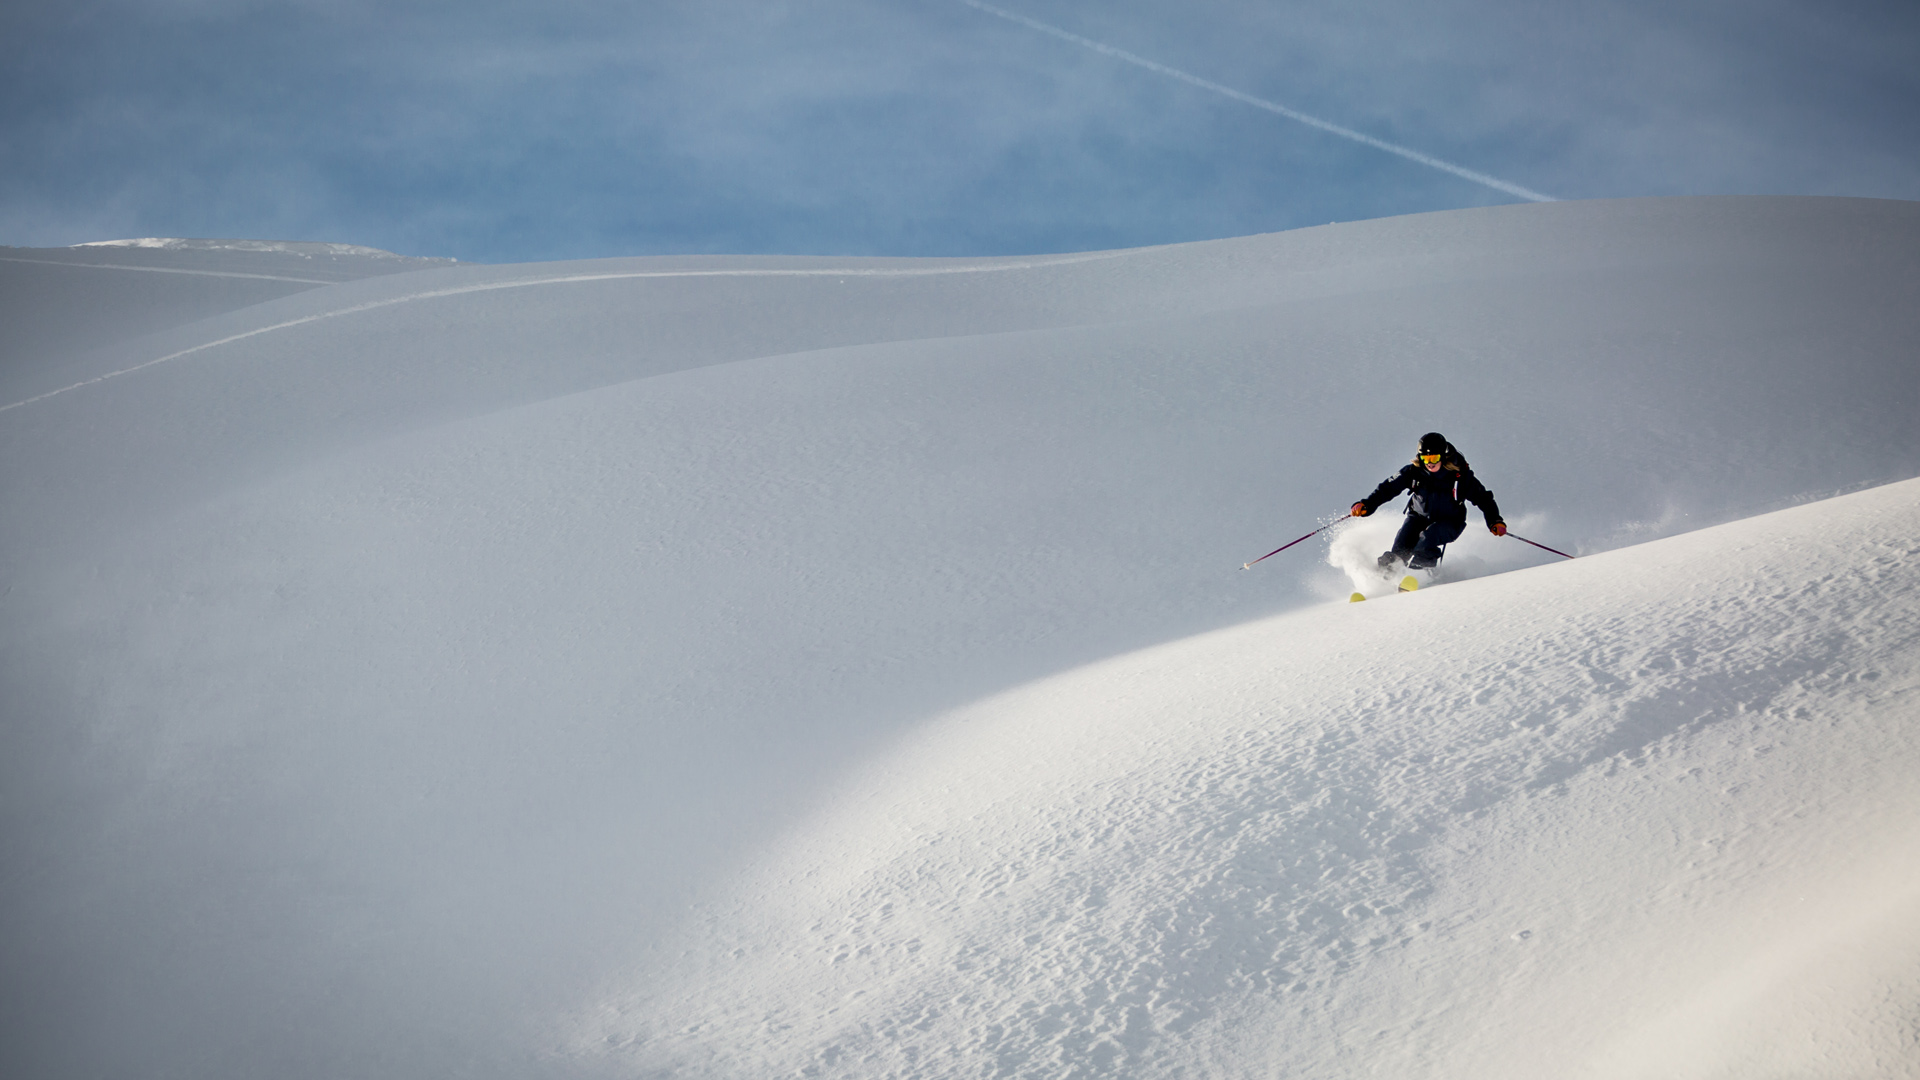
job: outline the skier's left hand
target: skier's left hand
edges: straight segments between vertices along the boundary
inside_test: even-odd
[[[1507,527],[1503,521],[1497,521],[1492,523],[1488,526],[1491,533],[1496,536],[1503,536],[1507,534]]]

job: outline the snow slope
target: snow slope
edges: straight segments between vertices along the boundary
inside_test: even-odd
[[[86,354],[158,331],[187,324],[323,285],[447,264],[452,260],[407,258],[371,248],[337,244],[169,239],[149,238],[48,249],[0,247],[0,397],[11,402],[63,369],[72,377],[90,372]]]
[[[1634,1025],[1684,1001],[1735,1026],[1775,1008],[1870,1050],[1887,1038],[1831,1002],[1708,993],[1714,972],[1790,970],[1827,951],[1777,898],[1798,884],[1858,882],[1898,830],[1852,797],[1914,761],[1893,718],[1910,717],[1911,591],[1874,592],[1871,634],[1842,606],[1811,604],[1775,637],[1733,641],[1768,589],[1863,594],[1862,569],[1807,516],[1910,576],[1912,555],[1886,530],[1910,484],[1718,531],[1703,527],[1919,474],[1920,208],[1867,200],[1703,199],[1508,206],[1131,252],[986,260],[642,259],[545,266],[433,268],[329,284],[81,353],[23,355],[0,402],[0,782],[5,1061],[19,1075],[556,1075],[819,1065],[884,1075],[915,1050],[954,1074],[1057,1075],[1067,1054],[1091,1074],[1464,1068],[1458,1061],[1589,1061],[1663,1045]],[[1354,607],[1317,541],[1244,573],[1240,564],[1343,510],[1434,427],[1466,450],[1522,534],[1597,557],[1566,565],[1472,527],[1441,590]],[[813,976],[818,950],[892,937],[891,922],[926,928],[914,957],[869,955]],[[1644,998],[1565,996],[1618,990],[1624,962],[1686,948]],[[1165,733],[1086,741],[1127,664],[1148,665],[1113,729]],[[1541,981],[1521,980],[1470,928],[1513,922]],[[1842,734],[1795,744],[1769,708],[1800,699]],[[808,921],[843,899],[900,896],[895,908],[837,928]],[[1437,668],[1392,646],[1444,630],[1471,660]],[[1825,564],[1767,554],[1764,580],[1739,544],[1790,534]],[[1686,894],[1650,928],[1623,881]],[[1016,902],[946,913],[929,891],[1003,891]],[[1772,919],[1792,931],[1764,950],[1712,935]],[[1046,922],[1074,872],[1088,885],[1084,921]],[[1046,730],[979,745],[969,734],[1040,714]],[[1696,665],[1732,718],[1689,711]],[[949,823],[923,858],[896,820]],[[1798,861],[1753,855],[1775,821]],[[1719,779],[1669,783],[1663,762],[1686,760]],[[1705,870],[1663,877],[1690,836]],[[1204,831],[1249,853],[1222,871]],[[1823,898],[1839,927],[1880,916]],[[822,986],[850,995],[835,1014],[812,1007]],[[827,876],[787,889],[797,861]],[[1862,890],[1895,904],[1904,882]]]
[[[946,716],[863,768],[633,975],[582,1033],[583,1054],[614,1044],[634,1075],[1183,1075],[1629,1077],[1920,1075],[1920,784],[1920,480],[1591,557],[1368,605],[1304,610],[1114,658],[1020,688]]]

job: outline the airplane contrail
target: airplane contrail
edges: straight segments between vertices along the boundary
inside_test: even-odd
[[[975,0],[959,0],[963,5],[1209,91],[1327,132],[1529,201],[1549,202],[1558,201],[1553,197],[1336,124],[1231,88],[1034,19]]]

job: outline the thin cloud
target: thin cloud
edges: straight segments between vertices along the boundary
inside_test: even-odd
[[[975,0],[958,0],[962,4],[983,12],[1238,101],[1276,114],[1297,122],[1418,163],[1523,199],[1536,202],[1557,201],[1553,197],[1493,176],[1460,166],[1407,147],[1385,141],[1262,98],[1251,95],[1040,21]]]

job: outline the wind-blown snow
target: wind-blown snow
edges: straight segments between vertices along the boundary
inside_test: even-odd
[[[72,246],[76,248],[117,247],[171,250],[269,252],[302,255],[367,256],[400,259],[404,257],[382,249],[353,244],[294,241],[271,241],[236,239],[168,238],[133,238],[82,243]]]
[[[9,1074],[750,1075],[807,1067],[851,1075],[1489,1074],[1790,1068],[1807,1045],[1864,1075],[1893,1075],[1914,1017],[1910,956],[1912,704],[1914,409],[1920,398],[1920,213],[1911,203],[1705,198],[1492,208],[1092,257],[984,260],[642,259],[548,266],[441,266],[317,286],[149,333],[11,355],[0,402],[0,804],[6,829],[4,1053]],[[1437,427],[1468,454],[1519,532],[1583,556],[1570,563],[1470,527],[1437,589],[1350,606],[1338,558],[1365,558],[1390,512],[1242,572],[1245,561],[1344,511]],[[100,305],[125,283],[181,276],[99,271]],[[189,259],[206,252],[110,248],[113,258]]]

